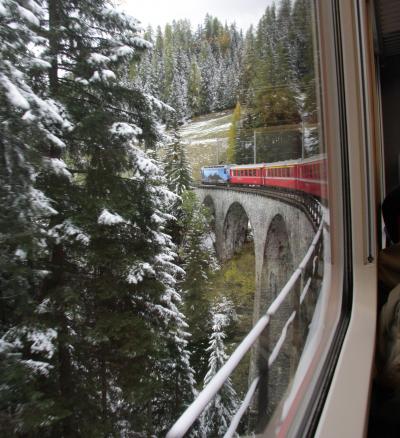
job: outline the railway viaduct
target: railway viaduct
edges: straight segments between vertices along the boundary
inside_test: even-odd
[[[291,274],[300,263],[308,249],[315,235],[315,227],[306,211],[300,209],[296,203],[270,196],[266,193],[251,190],[247,191],[238,189],[221,187],[202,187],[196,188],[196,193],[199,200],[210,209],[214,220],[214,228],[216,239],[215,245],[218,258],[223,261],[231,258],[244,245],[249,223],[254,237],[255,263],[255,310],[254,320],[259,319],[259,312],[264,312],[275,296],[285,284]]]
[[[255,286],[253,321],[256,323],[286,283],[305,255],[316,233],[316,218],[320,216],[320,212],[304,206],[303,197],[294,194],[292,198],[277,193],[251,189],[208,186],[197,186],[196,191],[198,199],[211,210],[213,218],[213,226],[216,238],[215,245],[217,256],[222,261],[230,259],[244,244],[250,226],[254,239],[255,263]],[[284,349],[273,370],[266,371],[265,381],[259,387],[258,411],[264,410],[264,414],[258,416],[266,420],[269,416],[265,409],[271,412],[287,387],[298,351],[293,346],[296,341],[296,332],[288,334],[292,339]],[[277,320],[271,323],[268,331],[253,349],[249,375],[250,380],[256,375],[262,374],[273,344],[277,341],[284,325],[295,305],[293,301],[283,305]],[[273,391],[268,385],[268,379],[273,379],[275,383]],[[261,399],[265,393],[265,400]]]

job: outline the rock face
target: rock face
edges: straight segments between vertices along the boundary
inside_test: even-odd
[[[266,196],[249,192],[245,193],[224,187],[201,187],[196,189],[197,196],[210,210],[213,216],[213,223],[216,239],[215,244],[217,255],[221,261],[228,260],[242,247],[247,235],[251,232],[254,238],[256,291],[255,289],[253,319],[254,323],[262,316],[303,259],[315,235],[315,229],[306,214],[297,207]],[[279,309],[268,328],[253,349],[249,377],[250,381],[257,375],[261,375],[257,400],[254,405],[256,420],[256,429],[261,430],[286,390],[294,371],[304,339],[299,341],[299,334],[296,330],[296,322],[287,332],[285,344],[271,369],[267,370],[268,357],[281,334],[283,327],[295,308],[300,297],[297,290]]]

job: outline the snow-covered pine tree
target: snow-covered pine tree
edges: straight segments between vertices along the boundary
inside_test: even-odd
[[[133,69],[137,74],[136,80],[147,85],[150,79],[156,97],[168,103],[176,109],[180,120],[211,111],[230,108],[235,104],[239,91],[239,83],[241,66],[243,55],[243,37],[234,25],[224,27],[217,18],[207,15],[203,26],[199,26],[196,32],[192,31],[189,20],[178,20],[166,25],[164,34],[158,26],[156,33],[154,52],[150,55],[151,65],[150,74],[148,59],[144,58],[140,65]],[[153,34],[148,30],[145,35]]]
[[[194,192],[190,190],[182,193],[182,212],[179,222],[180,230],[178,255],[181,265],[185,271],[186,275],[180,285],[183,297],[183,309],[188,321],[192,336],[189,341],[189,349],[192,353],[192,363],[197,372],[196,379],[202,379],[207,369],[207,361],[204,356],[204,352],[207,347],[207,335],[204,330],[204,317],[207,313],[209,308],[206,292],[211,274],[218,269],[218,263],[215,254],[210,226],[211,218],[207,209],[199,203]]]
[[[315,126],[318,121],[317,100],[315,83],[314,60],[312,26],[312,6],[309,0],[296,0],[293,5],[292,16],[292,28],[290,46],[290,58],[294,75],[294,82],[293,87],[296,93],[296,100],[302,123],[302,132],[305,152],[306,156],[315,154],[318,150],[318,131]],[[314,124],[310,129],[306,124]]]
[[[168,191],[159,166],[143,152],[142,147],[152,147],[158,138],[154,108],[160,105],[158,101],[124,79],[128,63],[137,59],[150,44],[140,37],[137,21],[114,8],[110,0],[47,0],[48,17],[42,33],[47,38],[47,52],[50,61],[49,80],[51,94],[65,105],[74,128],[66,137],[67,151],[64,155],[67,167],[62,165],[60,144],[47,149],[48,159],[60,164],[58,179],[43,173],[40,186],[52,200],[57,213],[49,223],[49,233],[52,239],[49,261],[46,268],[50,273],[41,286],[40,295],[46,304],[46,318],[57,330],[57,352],[52,359],[53,372],[43,386],[49,401],[49,417],[53,421],[41,424],[49,435],[125,435],[138,432],[148,435],[161,435],[176,416],[165,399],[176,375],[171,376],[170,370],[175,367],[190,377],[187,361],[175,357],[176,351],[182,351],[182,317],[175,307],[180,298],[175,286],[175,278],[181,271],[174,263],[174,247],[164,228],[173,194]],[[182,406],[192,399],[191,378],[182,379],[180,402]],[[61,190],[61,177],[75,185],[74,192]]]
[[[171,126],[176,118],[177,123],[181,123],[190,116],[188,106],[187,87],[187,76],[185,72],[184,57],[180,50],[173,55],[173,76],[168,103],[175,111],[172,120],[168,119],[168,125]]]
[[[256,50],[256,44],[254,31],[253,24],[246,33],[243,50],[243,58],[240,70],[239,71],[239,89],[240,97],[241,101],[247,103],[252,101],[252,97],[253,91],[251,87],[255,72],[257,55]]]
[[[217,85],[216,80],[218,77],[218,65],[211,48],[210,44],[206,41],[204,41],[201,46],[200,59],[200,66],[202,80],[201,85],[201,109],[204,114],[214,111],[217,104]]]
[[[201,74],[200,69],[196,60],[192,60],[191,67],[188,80],[188,103],[190,110],[191,114],[195,116],[200,114],[200,107],[201,103],[200,99],[201,87]]]
[[[180,197],[183,193],[183,192],[191,189],[193,184],[190,165],[187,159],[185,144],[183,143],[179,134],[179,127],[176,118],[177,117],[175,113],[171,114],[172,120],[172,131],[170,141],[166,146],[165,158],[164,159],[165,164],[164,166],[166,178],[171,191]]]
[[[65,147],[61,133],[71,127],[63,115],[63,108],[47,96],[45,84],[41,83],[41,76],[51,66],[41,55],[40,21],[46,16],[42,2],[33,0],[2,0],[0,4],[0,212],[0,379],[0,409],[1,413],[0,432],[3,436],[34,435],[43,424],[50,424],[57,415],[49,416],[52,402],[42,385],[52,371],[57,335],[55,328],[43,315],[46,311],[47,304],[41,293],[40,285],[47,272],[43,269],[42,260],[48,256],[46,241],[49,237],[45,227],[57,213],[50,200],[37,186],[38,175],[44,171],[51,175],[62,174],[68,179],[69,175],[63,160],[44,159],[47,148]]]
[[[226,352],[225,343],[226,335],[225,331],[234,316],[234,308],[231,301],[223,297],[220,302],[215,303],[211,309],[211,321],[212,331],[207,352],[209,352],[208,367],[208,371],[204,379],[204,385],[207,385],[228,359]],[[224,385],[213,399],[207,406],[204,411],[201,420],[202,428],[202,433],[204,437],[220,437],[224,435],[230,424],[231,419],[238,409],[238,396],[229,377]]]

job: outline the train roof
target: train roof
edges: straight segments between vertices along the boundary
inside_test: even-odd
[[[222,165],[216,165],[204,166],[200,167],[203,169],[212,168],[210,169],[215,168],[223,168],[230,167],[233,165],[229,164],[226,164]]]
[[[326,154],[320,154],[304,159],[298,159],[281,161],[266,163],[262,163],[238,165],[232,164],[230,168],[237,168],[241,169],[252,168],[273,167],[284,166],[306,163],[310,163],[321,160],[326,158]]]

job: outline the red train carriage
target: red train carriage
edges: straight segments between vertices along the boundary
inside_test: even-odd
[[[323,154],[303,160],[292,160],[272,163],[268,164],[263,163],[259,164],[237,165],[230,166],[230,183],[233,185],[267,186],[284,188],[294,190],[298,190],[326,199],[327,194],[326,189],[326,158]]]
[[[260,163],[262,164],[235,165],[230,168],[230,184],[247,185],[252,185],[257,186],[264,185],[264,173],[265,163]]]
[[[326,156],[317,156],[304,160],[300,160],[297,166],[297,190],[303,191],[319,197],[325,199],[327,198],[327,183],[326,160]]]
[[[265,165],[264,170],[264,181],[263,185],[284,188],[294,190],[298,189],[297,188],[298,160],[292,160],[290,161],[273,163]]]

